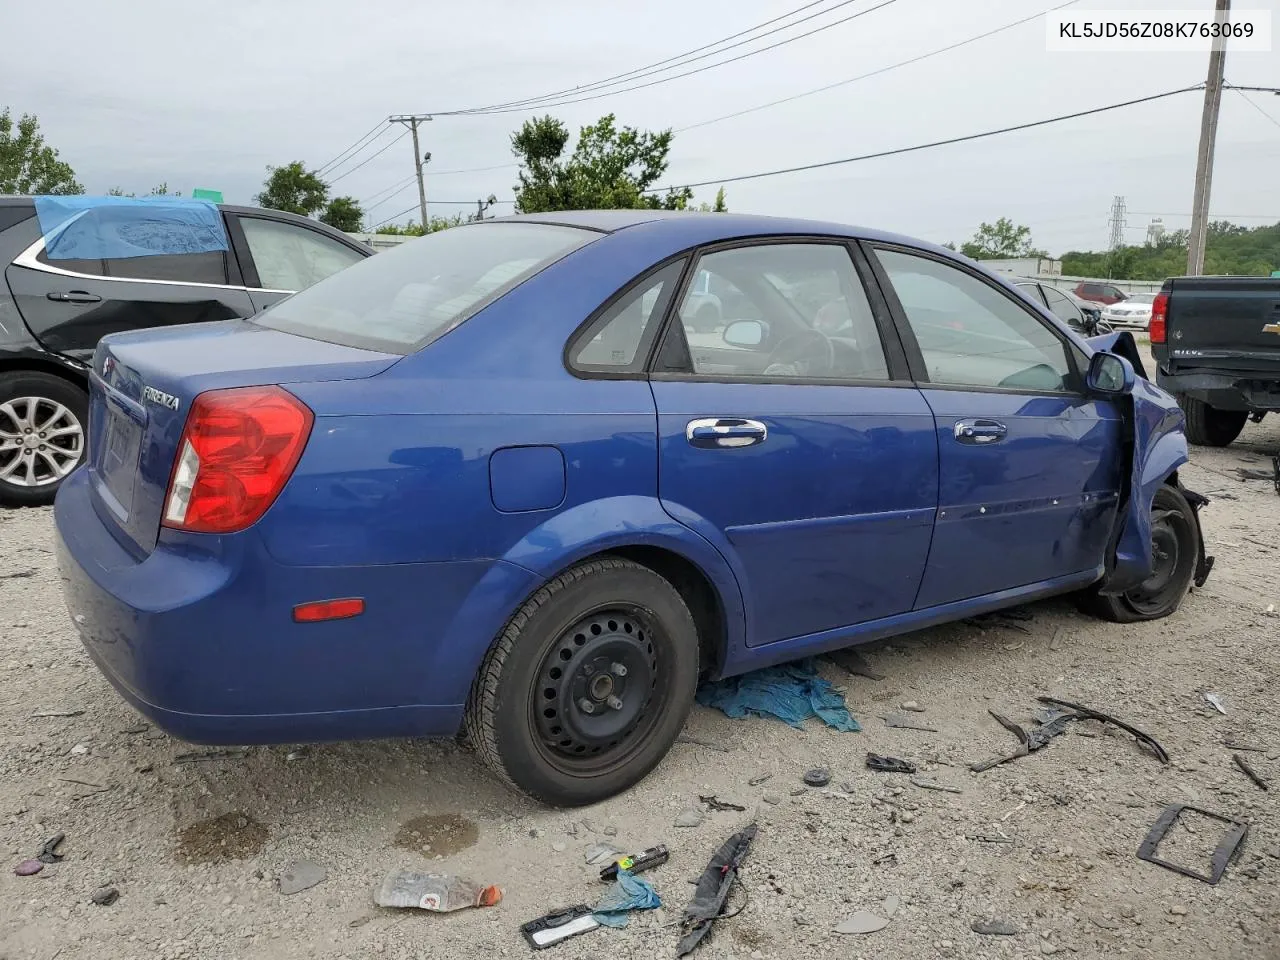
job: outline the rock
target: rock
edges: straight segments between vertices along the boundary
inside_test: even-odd
[[[1040,950],[1041,954],[1047,956],[1051,956],[1059,952],[1059,948],[1050,942],[1045,941],[1041,943]]]
[[[901,709],[913,712],[925,712],[924,708],[915,700],[909,700],[900,704]]]
[[[971,925],[972,931],[982,936],[1016,936],[1021,932],[1019,927],[1011,921],[996,919],[991,920],[982,920],[974,921]]]
[[[567,845],[559,840],[551,844],[552,850],[557,853],[563,853],[567,849]]]
[[[616,836],[618,832],[616,826],[608,825],[603,828],[604,835],[609,836]]]
[[[1133,919],[1137,913],[1135,909],[1132,905],[1124,904],[1119,909],[1120,916],[1126,919]]]
[[[15,867],[14,872],[17,876],[31,876],[37,874],[44,868],[44,864],[40,860],[34,859],[29,859],[21,862]]]
[[[769,792],[767,792],[762,795],[762,801],[767,804],[772,805],[776,805],[780,803],[782,799],[778,794]]]
[[[528,835],[532,838],[536,839],[542,836],[542,831],[537,828],[533,828],[528,831]]]
[[[1188,913],[1188,909],[1183,905],[1175,905],[1169,908],[1169,914],[1176,916],[1186,916]]]
[[[69,752],[72,755],[85,755],[89,753],[89,748],[88,744],[82,742],[74,745]]]
[[[908,811],[903,811],[899,817],[900,821],[904,823],[911,823],[915,821],[916,817],[915,813]]]
[[[835,926],[835,932],[839,934],[867,934],[876,932],[885,928],[890,922],[890,918],[877,915],[868,911],[859,911]]]
[[[280,894],[286,896],[295,894],[315,886],[327,878],[327,872],[325,867],[313,861],[304,859],[296,861],[289,865],[280,876],[278,881]]]
[[[102,887],[93,894],[91,900],[95,905],[104,906],[109,906],[115,903],[119,897],[119,892],[115,887]]]
[[[699,826],[703,820],[703,814],[699,811],[692,808],[688,808],[681,812],[676,819],[674,825],[680,828],[691,828]]]

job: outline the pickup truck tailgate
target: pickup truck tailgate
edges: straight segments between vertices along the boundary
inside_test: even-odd
[[[1204,366],[1206,361],[1216,370],[1250,373],[1280,373],[1280,281],[1254,277],[1199,277],[1195,278],[1175,278],[1168,282],[1167,359],[1163,365],[1171,373],[1177,370]]]

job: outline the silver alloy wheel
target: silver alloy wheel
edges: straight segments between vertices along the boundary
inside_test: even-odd
[[[84,429],[74,412],[61,403],[42,397],[16,397],[0,404],[0,482],[22,487],[39,487],[57,483],[79,465],[84,449]]]

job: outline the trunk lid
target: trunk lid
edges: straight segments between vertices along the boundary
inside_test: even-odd
[[[366,378],[380,373],[401,359],[400,355],[381,353],[292,335],[240,320],[110,336],[99,344],[94,360],[90,394],[88,467],[95,508],[119,542],[139,559],[150,553],[156,544],[169,481],[190,403],[202,392],[219,388]]]
[[[1175,278],[1167,282],[1168,308],[1166,349],[1168,355],[1164,365],[1169,372],[1205,367],[1244,374],[1280,372],[1280,280],[1261,277],[1201,277],[1197,278]]]

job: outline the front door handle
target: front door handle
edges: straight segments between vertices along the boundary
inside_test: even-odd
[[[766,440],[768,434],[766,425],[756,420],[733,418],[704,418],[689,421],[686,431],[686,438],[692,446],[700,448],[731,448],[744,447],[758,444]]]
[[[1007,429],[1005,425],[995,420],[987,419],[958,420],[954,426],[954,438],[961,443],[973,445],[984,445],[1001,441],[1007,434]]]
[[[102,301],[102,297],[85,291],[72,291],[68,292],[51,292],[46,295],[49,300],[58,302],[81,303],[94,303]]]

